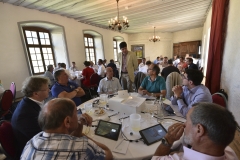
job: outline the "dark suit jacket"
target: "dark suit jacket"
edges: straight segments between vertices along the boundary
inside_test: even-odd
[[[17,141],[17,155],[20,156],[27,142],[34,136],[38,133],[42,131],[38,124],[38,116],[41,109],[41,108],[38,104],[26,97],[24,97],[19,103],[17,106],[17,107],[13,114],[11,122],[12,123],[13,131]]]
[[[192,63],[188,66],[188,69],[194,69],[198,70],[198,66],[196,64]]]
[[[163,68],[163,69],[161,73],[161,77],[162,75],[165,79],[166,82],[166,80],[168,75],[173,72],[178,72],[180,75],[180,73],[179,69],[174,66],[170,66]]]

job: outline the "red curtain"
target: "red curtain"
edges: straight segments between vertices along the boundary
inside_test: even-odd
[[[213,0],[212,7],[211,31],[210,34],[209,50],[208,57],[207,71],[206,78],[206,85],[209,89],[212,94],[220,90],[220,82],[222,67],[222,63],[224,44],[225,40],[226,28],[228,13],[229,0]]]

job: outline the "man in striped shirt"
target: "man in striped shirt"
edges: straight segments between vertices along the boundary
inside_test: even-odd
[[[92,119],[88,114],[82,114],[78,121],[77,110],[75,104],[72,100],[63,98],[57,98],[48,102],[43,108],[39,115],[38,120],[39,124],[43,131],[34,136],[26,145],[21,156],[21,159],[29,159],[27,160],[36,159],[46,160],[53,159],[67,159],[71,160],[80,159],[113,159],[112,154],[108,147],[102,144],[91,139],[82,133],[83,125],[91,125]]]

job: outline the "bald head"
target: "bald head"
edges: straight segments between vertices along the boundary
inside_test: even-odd
[[[39,124],[43,131],[48,130],[53,130],[58,128],[64,123],[64,119],[68,116],[72,117],[75,109],[76,108],[75,104],[72,100],[65,98],[58,98],[50,100],[47,104],[46,102],[45,106],[42,109],[39,114],[38,120]]]
[[[111,67],[107,67],[106,70],[106,75],[108,79],[112,79],[113,75],[113,69]]]

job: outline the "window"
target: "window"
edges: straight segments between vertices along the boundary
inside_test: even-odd
[[[49,31],[45,29],[41,28],[33,27],[23,27],[25,42],[28,54],[29,61],[30,63],[31,71],[33,75],[43,74],[47,69],[47,65],[51,64],[55,66],[55,60],[54,55],[53,48]]]
[[[87,61],[93,61],[96,65],[96,61],[95,48],[94,41],[94,37],[88,34],[84,34],[85,49],[86,57]]]
[[[114,61],[118,61],[117,56],[118,53],[117,40],[113,39],[113,43],[114,55]]]

